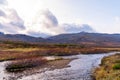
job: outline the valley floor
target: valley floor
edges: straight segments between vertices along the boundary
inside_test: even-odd
[[[53,44],[55,45],[51,44],[39,45],[34,44],[22,43],[6,42],[8,43],[0,43],[0,60],[1,62],[6,61],[10,61],[10,63],[7,63],[5,66],[6,71],[9,72],[19,72],[31,69],[32,67],[32,69],[38,67],[43,67],[43,68],[48,66],[48,68],[54,69],[58,69],[66,67],[68,67],[69,66],[65,66],[72,60],[70,59],[64,59],[60,57],[62,56],[69,56],[83,54],[87,54],[86,57],[89,54],[98,54],[105,53],[107,54],[109,52],[116,51],[120,51],[120,48],[115,48],[117,47],[112,48],[111,46],[111,48],[103,47],[86,47],[79,45],[62,44]],[[48,60],[44,57],[48,57],[49,56],[54,56],[56,57],[57,55],[57,58],[52,60]],[[89,59],[88,60],[89,62]]]

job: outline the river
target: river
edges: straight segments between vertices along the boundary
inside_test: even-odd
[[[37,73],[26,76],[26,74],[24,77],[24,75],[19,78],[9,78],[14,75],[16,74],[10,74],[6,72],[5,73],[5,69],[4,65],[8,62],[1,62],[0,65],[0,80],[92,80],[92,77],[91,77],[93,69],[96,67],[98,67],[101,62],[101,60],[103,57],[115,54],[117,52],[113,52],[109,53],[95,54],[93,54],[83,55],[83,54],[71,56],[64,56],[63,58],[67,59],[68,58],[77,58],[73,60],[67,65],[71,66],[66,68],[61,69],[49,70],[47,69],[43,72],[41,73],[40,71],[42,70],[38,70],[38,72]]]

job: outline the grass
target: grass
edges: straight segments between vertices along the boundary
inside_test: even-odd
[[[7,48],[9,49],[4,49],[1,51],[13,51],[16,52],[14,51],[19,52],[27,52],[39,50],[39,48],[11,48],[13,49]]]
[[[0,50],[0,61],[13,60],[25,58],[31,57],[42,56],[63,56],[76,55],[81,53],[84,54],[88,54],[99,53],[103,53],[111,51],[109,50],[102,49],[98,48],[100,49],[96,48],[58,48],[60,47],[53,48],[49,48],[49,46],[45,48],[38,47],[36,48],[11,48],[13,49],[9,48]]]
[[[4,48],[2,49],[1,47],[0,52],[0,61],[12,60],[16,60],[24,58],[32,57],[41,56],[63,56],[76,55],[81,53],[84,54],[92,54],[96,53],[94,54],[101,53],[106,53],[108,52],[118,50],[116,51],[120,50],[119,48],[110,48],[112,49],[108,48],[110,49],[104,48],[97,48],[93,47],[89,48],[78,48],[64,47],[65,48],[61,47],[51,47],[48,46],[44,47],[33,47],[25,48],[21,47],[17,48],[19,47],[15,48]]]
[[[48,61],[44,59],[43,59],[39,57],[40,58],[31,58],[27,59],[17,60],[7,64],[6,66],[6,70],[9,72],[18,72],[23,71],[27,69],[39,66],[41,66],[41,65],[46,63]]]
[[[30,43],[32,44],[27,43],[17,42],[13,42],[5,41],[7,42],[0,43],[0,61],[6,61],[10,60],[14,61],[13,63],[9,64],[6,66],[6,70],[13,72],[19,70],[23,70],[27,68],[35,67],[35,65],[33,65],[33,63],[36,59],[35,63],[39,63],[37,59],[37,57],[50,56],[65,56],[76,55],[81,53],[82,54],[91,54],[106,53],[112,51],[120,51],[120,48],[108,48],[104,47],[106,48],[100,47],[87,47],[83,45],[67,44],[36,44]],[[34,59],[33,61],[33,59],[32,60],[32,62],[30,62],[31,58],[32,58],[35,58]],[[116,61],[119,62],[119,61],[120,60]],[[103,63],[104,65],[104,62]]]
[[[113,65],[113,69],[116,70],[120,70],[120,63],[117,63]]]
[[[100,66],[100,67],[95,70],[94,75],[95,80],[120,80],[120,54],[116,54],[108,57],[104,57],[102,60],[102,62]]]

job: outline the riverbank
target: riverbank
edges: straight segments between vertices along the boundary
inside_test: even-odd
[[[49,56],[47,57],[37,57],[25,59],[17,60],[10,61],[10,62],[6,64],[6,68],[5,68],[7,72],[22,72],[26,70],[32,69],[37,67],[42,68],[47,68],[53,70],[51,69],[55,70],[53,69],[59,69],[63,68],[68,67],[67,64],[75,58],[67,59],[65,59],[61,57],[55,56]]]
[[[104,57],[101,62],[100,67],[99,67],[95,70],[94,75],[95,80],[120,80],[120,54],[114,54],[116,55],[107,56],[109,57]]]
[[[73,60],[75,59],[58,59],[60,60],[55,60],[49,61],[46,63],[42,65],[35,68],[32,68],[28,70],[25,71],[30,71],[31,73],[31,69],[33,72],[35,72],[38,70],[42,70],[40,71],[44,72],[44,69],[52,70],[66,68],[71,66],[67,65]]]
[[[84,55],[82,54],[70,56],[65,56],[61,58],[65,58],[64,59],[54,60],[51,61],[44,65],[38,66],[40,67],[31,68],[22,72],[14,73],[8,73],[4,72],[4,70],[2,68],[5,68],[1,66],[3,65],[0,66],[1,67],[2,67],[0,72],[2,72],[0,77],[1,80],[3,79],[3,75],[4,77],[4,79],[9,80],[92,80],[91,74],[92,76],[92,70],[97,67],[101,63],[101,59],[105,56],[112,55],[116,53],[117,52],[110,52],[112,53],[96,54],[84,54]],[[53,57],[51,58],[53,59]],[[49,58],[50,60],[50,57]]]
[[[119,48],[63,48],[57,47],[59,48],[22,48],[4,49],[0,51],[0,61],[12,61],[15,63],[8,64],[8,66],[6,68],[7,71],[11,72],[15,72],[20,70],[21,71],[28,69],[26,68],[31,68],[35,67],[40,66],[47,63],[48,61],[44,59],[43,61],[42,59],[43,57],[48,56],[59,56],[59,57],[63,56],[67,56],[81,54],[93,54],[106,53],[110,51],[119,50],[120,50]],[[39,60],[36,59],[40,58],[39,59]],[[33,60],[32,61],[32,62],[29,61]]]
[[[47,62],[47,63],[40,67],[45,68],[50,68],[52,70],[56,69],[60,69],[68,67],[71,67],[67,65],[74,59],[62,59],[60,60],[56,60]]]
[[[8,65],[8,67],[11,66],[13,66],[8,69],[8,72],[17,72],[13,70],[22,70],[24,72],[25,69],[25,74],[26,74],[30,73],[30,74],[35,73],[40,69],[43,71],[47,71],[43,69],[47,69],[52,70],[58,69],[62,69],[67,67],[69,66],[65,66],[69,63],[71,63],[71,59],[59,59],[51,61],[45,60],[40,60],[43,58],[47,56],[60,56],[58,57],[66,56],[70,56],[74,55],[74,56],[79,55],[82,56],[77,58],[81,58],[78,64],[75,64],[78,65],[74,68],[73,69],[81,68],[85,69],[91,68],[88,66],[92,66],[90,67],[93,68],[95,63],[94,61],[98,61],[94,58],[97,58],[97,56],[94,56],[96,55],[101,58],[99,55],[103,55],[102,53],[108,54],[108,52],[115,51],[120,51],[120,48],[114,48],[110,47],[112,48],[100,47],[83,47],[76,45],[56,45],[58,46],[52,45],[49,46],[45,45],[37,46],[33,45],[25,46],[22,44],[17,45],[9,44],[10,45],[6,44],[2,47],[0,47],[0,61],[12,61],[17,63]],[[93,59],[92,63],[87,63],[91,60]],[[84,70],[87,72],[85,74],[86,76],[88,71]],[[39,60],[35,60],[38,58],[40,58]],[[89,68],[86,68],[86,64],[88,67]],[[9,69],[11,70],[12,68],[12,71],[9,71]],[[92,69],[89,69],[89,73],[90,71]],[[28,70],[28,72],[26,73],[26,70]],[[6,65],[5,68],[7,71]],[[95,55],[92,57],[91,55]],[[32,58],[32,62],[30,62],[31,60]],[[73,59],[72,63],[74,61]],[[70,65],[73,66],[75,66],[74,65]],[[22,76],[24,74],[23,72]],[[85,56],[86,58],[83,57]],[[77,62],[73,63],[74,64]],[[15,61],[19,61],[17,62]],[[80,69],[79,71],[81,71]],[[40,71],[39,73],[41,73]],[[90,77],[89,75],[88,77]]]
[[[6,71],[1,71],[3,72],[0,78],[0,79],[4,79],[3,78],[7,80],[12,80],[10,79],[15,80],[16,80],[20,79],[25,76],[30,76],[36,74],[40,74],[45,72],[49,70],[52,71],[53,70],[66,68],[71,67],[67,65],[74,59],[72,58],[70,59],[65,59],[53,60],[46,62],[48,63],[43,64],[40,66],[35,67],[31,68],[29,68],[21,72],[11,72],[13,73],[9,72],[6,73]],[[4,65],[6,65],[5,63]]]
[[[26,75],[19,79],[17,80],[92,80],[91,75],[92,75],[91,70],[97,66],[98,66],[98,65],[100,62],[103,56],[105,56],[105,54],[93,54],[85,55],[81,54],[79,55],[69,56],[65,57],[69,59],[72,58],[76,58],[73,60],[69,62],[71,63],[67,64],[71,67],[67,67],[59,69],[55,69],[51,70],[47,68],[45,70],[41,71],[39,71],[39,69],[36,71],[37,72],[30,75],[26,76],[28,75]],[[59,63],[58,64],[59,66]]]

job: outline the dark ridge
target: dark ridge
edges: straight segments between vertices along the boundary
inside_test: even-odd
[[[120,34],[109,34],[95,33],[91,33],[83,32],[77,33],[71,34],[73,33],[69,34],[62,34],[54,36],[53,36],[46,38],[38,37],[34,37],[22,34],[13,34],[15,35],[9,34],[5,34],[1,32],[0,33],[0,41],[20,41],[24,42],[37,43],[41,43],[45,44],[44,43],[54,44],[58,43],[56,44],[75,44],[82,45],[80,44],[85,45],[100,46],[115,46],[119,47],[118,46],[120,47]]]

